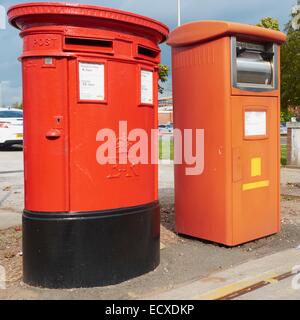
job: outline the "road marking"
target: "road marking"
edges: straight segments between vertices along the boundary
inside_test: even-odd
[[[265,273],[256,277],[252,279],[242,280],[211,291],[207,293],[194,297],[193,300],[231,300],[251,292],[262,288],[268,285],[273,284],[277,284],[281,281],[300,273],[300,271],[297,273],[291,271],[284,274],[279,275],[273,272]]]
[[[18,170],[14,171],[0,171],[0,174],[9,174],[18,173],[22,173],[25,171],[23,170]]]
[[[260,283],[278,277],[278,274],[273,272],[269,272],[264,274],[256,276],[255,278],[244,280],[229,284],[225,286],[211,291],[198,296],[193,297],[193,300],[218,300],[230,295],[236,292],[250,288]]]

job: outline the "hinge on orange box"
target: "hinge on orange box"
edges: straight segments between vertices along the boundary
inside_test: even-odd
[[[240,148],[233,148],[232,153],[232,166],[233,178],[233,182],[237,182],[242,180],[242,164],[241,153]]]

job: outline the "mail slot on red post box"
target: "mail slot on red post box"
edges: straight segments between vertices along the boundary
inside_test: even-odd
[[[280,148],[279,129],[280,113],[279,50],[286,37],[283,33],[258,27],[228,22],[215,21],[191,22],[171,32],[168,42],[172,47],[172,65],[174,104],[174,126],[179,129],[204,129],[204,172],[200,175],[187,175],[185,163],[175,165],[175,203],[177,232],[231,246],[240,244],[278,232],[280,228]]]
[[[166,40],[168,29],[165,25],[146,17],[103,7],[60,3],[31,3],[14,6],[8,10],[9,23],[20,30],[25,48],[21,57],[23,72],[25,179],[25,207],[23,218],[24,281],[35,286],[62,288],[97,286],[115,284],[155,269],[159,263],[160,215],[158,201],[157,164],[151,162],[143,164],[129,161],[125,163],[119,161],[119,148],[126,155],[131,144],[126,133],[137,128],[143,129],[150,138],[152,129],[157,127],[158,64],[160,60],[160,50],[158,44]],[[113,153],[108,163],[102,163],[101,146],[115,131],[116,137]],[[108,129],[108,136],[103,139],[106,134],[102,129]],[[123,132],[119,134],[121,122]]]

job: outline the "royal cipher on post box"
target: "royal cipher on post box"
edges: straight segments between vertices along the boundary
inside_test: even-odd
[[[127,131],[141,127],[150,137],[152,129],[157,128],[158,65],[160,61],[160,50],[158,44],[166,40],[168,28],[157,21],[131,13],[108,8],[67,3],[25,3],[9,8],[8,15],[10,24],[20,30],[23,41],[23,53],[21,57],[23,76],[24,123],[25,208],[23,216],[23,237],[24,281],[29,284],[42,287],[63,288],[99,286],[115,284],[155,269],[159,263],[160,215],[158,201],[157,164],[151,162],[143,164],[130,162],[119,164],[118,159],[103,165],[97,157],[101,138],[100,130],[106,128],[117,135],[115,158],[122,144],[128,147],[133,142],[128,140],[126,134],[118,137],[119,121],[126,122]]]
[[[287,39],[283,33],[254,26],[218,21],[200,21],[186,24],[174,30],[170,35],[168,43],[172,48],[172,65],[174,104],[174,126],[179,129],[204,129],[204,172],[200,175],[186,175],[184,163],[175,165],[175,204],[177,232],[226,245],[233,246],[276,233],[280,230],[280,79],[280,45]]]

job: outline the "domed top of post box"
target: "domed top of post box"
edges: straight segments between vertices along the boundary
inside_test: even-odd
[[[167,43],[171,46],[175,47],[186,46],[191,45],[195,43],[209,41],[226,36],[237,36],[241,35],[250,38],[274,42],[280,44],[284,43],[286,40],[286,35],[281,32],[256,26],[231,22],[221,21],[198,21],[185,24],[180,27],[176,28],[170,35]]]
[[[168,36],[169,30],[167,26],[153,19],[132,13],[114,9],[99,6],[64,3],[37,2],[35,3],[26,3],[13,6],[8,10],[8,16],[10,24],[21,30],[25,30],[32,27],[51,25],[66,25],[90,28],[108,27],[115,28],[118,26],[122,30],[138,33],[145,35],[149,35],[156,38],[159,43],[164,42]]]

